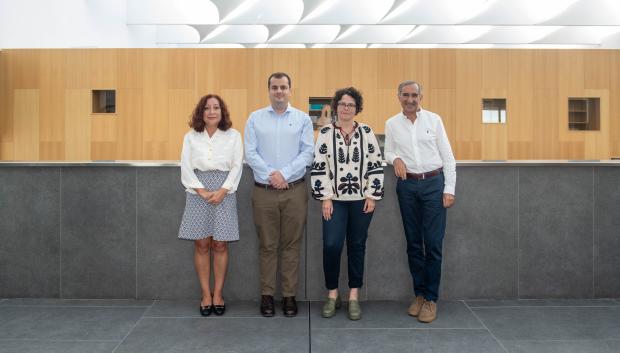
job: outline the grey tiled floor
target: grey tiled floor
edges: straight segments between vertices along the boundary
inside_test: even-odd
[[[320,302],[300,302],[300,314],[295,318],[287,318],[277,315],[273,318],[261,318],[256,302],[229,302],[226,316],[203,318],[198,314],[196,301],[14,299],[0,299],[0,353],[49,352],[91,352],[100,353],[150,352],[416,352],[433,353],[437,352],[562,353],[620,352],[620,301],[616,299],[586,300],[535,300],[443,301],[438,304],[438,319],[430,325],[421,324],[405,314],[408,303],[381,301],[362,302],[363,319],[354,323],[346,318],[346,309],[341,309],[333,319],[320,318]]]

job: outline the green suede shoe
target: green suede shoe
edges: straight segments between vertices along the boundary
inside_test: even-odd
[[[327,299],[322,309],[322,314],[321,312],[322,317],[326,318],[330,318],[334,316],[336,312],[336,310],[340,308],[341,306],[341,300],[339,295],[336,299],[332,298],[327,298]]]
[[[358,300],[349,300],[348,309],[348,318],[351,320],[357,320],[361,319],[361,317],[362,311]]]

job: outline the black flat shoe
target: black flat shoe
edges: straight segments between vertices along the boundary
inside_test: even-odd
[[[225,312],[226,307],[224,303],[223,305],[214,305],[213,308],[213,313],[218,316],[222,316]]]
[[[283,313],[285,317],[294,317],[297,315],[298,311],[297,304],[294,296],[289,296],[291,297],[283,297],[282,299]]]
[[[200,306],[200,314],[205,317],[210,316],[214,309],[213,305],[208,305],[206,306]]]
[[[274,300],[273,296],[269,295],[262,295],[261,298],[260,311],[263,317],[273,317],[275,312],[274,307]]]

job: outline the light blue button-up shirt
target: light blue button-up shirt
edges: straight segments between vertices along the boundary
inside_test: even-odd
[[[313,132],[312,121],[306,113],[294,108],[289,105],[283,115],[278,115],[271,106],[256,111],[251,113],[246,124],[244,135],[245,157],[246,161],[253,171],[255,181],[264,184],[269,184],[269,176],[271,172],[279,170],[288,183],[303,178],[306,172],[306,167],[310,165],[313,159]]]

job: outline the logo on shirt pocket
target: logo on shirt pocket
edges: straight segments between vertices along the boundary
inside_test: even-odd
[[[423,134],[422,138],[426,140],[430,140],[435,139],[436,135],[435,134],[432,130],[428,129],[425,129]]]

